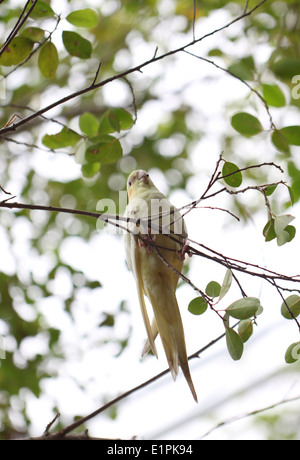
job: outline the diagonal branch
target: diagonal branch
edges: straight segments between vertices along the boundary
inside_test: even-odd
[[[66,435],[93,418],[106,410],[110,407],[123,400],[139,390],[144,388],[161,378],[170,372],[169,368],[168,368],[155,376],[123,393],[102,406],[91,413],[79,419],[73,423],[52,434],[51,439],[63,439]],[[225,332],[215,339],[211,341],[206,345],[188,357],[188,360],[193,360],[191,359],[197,358],[205,351],[225,337]]]

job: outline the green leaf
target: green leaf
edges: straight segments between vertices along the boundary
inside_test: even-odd
[[[242,174],[239,169],[238,166],[233,163],[229,162],[225,162],[222,169],[222,175],[228,177],[224,177],[224,181],[230,186],[235,188],[240,186],[242,182]]]
[[[115,320],[114,315],[109,314],[105,313],[104,313],[106,317],[100,324],[99,327],[104,326],[113,327],[115,323]]]
[[[274,130],[273,134],[272,132],[271,140],[273,144],[278,150],[283,152],[286,153],[290,153],[290,148],[287,139],[280,130]]]
[[[237,332],[233,329],[228,327],[226,329],[226,340],[227,348],[232,359],[236,361],[240,359],[242,357],[243,351],[243,342],[241,338]]]
[[[206,301],[203,297],[200,296],[195,298],[189,303],[188,307],[188,311],[193,314],[196,315],[200,315],[204,313],[207,309],[208,305]]]
[[[122,148],[119,140],[114,137],[109,135],[108,135],[98,137],[97,141],[87,149],[85,154],[85,158],[88,163],[100,162],[101,164],[112,163],[116,162],[120,158],[122,157]]]
[[[237,77],[242,80],[253,80],[254,78],[255,67],[254,60],[252,56],[248,56],[248,57],[242,59],[238,62],[236,62],[232,64],[228,67],[228,71],[230,72]]]
[[[292,79],[294,75],[299,75],[300,73],[300,60],[299,58],[287,57],[289,58],[284,58],[280,60],[279,60],[272,65],[271,69],[275,74],[277,76],[280,78],[290,80]]]
[[[235,114],[231,119],[231,124],[234,129],[241,134],[247,137],[256,135],[256,134],[260,133],[263,129],[263,128],[259,120],[254,116],[248,113],[244,112],[242,112]]]
[[[215,56],[222,57],[224,55],[223,51],[218,48],[214,48],[212,49],[208,52],[208,56]]]
[[[68,53],[72,56],[77,57],[81,59],[87,59],[91,56],[92,50],[92,46],[90,42],[77,33],[72,31],[63,31],[62,35],[63,43]]]
[[[116,108],[114,109],[110,109],[106,111],[103,115],[100,120],[99,127],[99,131],[98,129],[99,134],[109,134],[115,132],[119,132],[122,130],[128,130],[133,126],[134,122],[132,116],[129,112],[124,109],[120,108]]]
[[[289,225],[289,223],[295,219],[295,217],[291,215],[288,214],[284,215],[276,216],[274,219],[274,229],[277,236]]]
[[[89,178],[93,177],[99,172],[101,165],[102,164],[98,163],[94,162],[95,163],[88,163],[81,166],[82,173],[84,177]]]
[[[253,332],[253,324],[251,320],[249,319],[245,319],[247,320],[242,320],[238,325],[238,332],[243,342],[244,343],[248,341],[248,340],[251,336]]]
[[[44,38],[44,34],[45,34],[44,30],[36,27],[27,27],[29,28],[25,28],[20,35],[21,36],[27,38],[28,38],[32,41],[37,43]]]
[[[296,232],[296,228],[293,226],[288,225],[280,234],[277,238],[277,242],[278,246],[284,245],[286,243],[290,242],[295,236]]]
[[[272,195],[275,190],[276,190],[277,186],[277,184],[273,185],[271,185],[267,186],[264,190],[265,191],[265,195],[268,196]]]
[[[10,43],[5,49],[3,53],[0,58],[0,65],[7,66],[7,67],[18,64],[24,61],[28,57],[32,50],[34,42],[28,38],[19,36],[12,39]]]
[[[207,284],[206,289],[205,291],[207,295],[214,298],[214,297],[218,297],[220,294],[221,289],[221,285],[218,282],[212,281]]]
[[[221,288],[219,296],[219,300],[220,300],[226,295],[230,288],[232,283],[232,273],[230,269],[227,269]]]
[[[300,313],[300,296],[295,294],[291,295],[284,300],[286,301],[282,303],[281,308],[281,313],[286,319],[291,320],[297,317]]]
[[[38,0],[33,10],[30,15],[30,18],[35,19],[41,19],[49,17],[53,17],[55,14],[51,7],[46,3],[40,0]],[[28,9],[32,6],[30,2]]]
[[[288,364],[292,364],[298,361],[300,357],[300,342],[295,342],[288,347],[285,354],[285,362]]]
[[[278,235],[277,236],[277,245],[280,246],[284,245],[285,244],[290,241],[290,236],[288,232],[284,230]]]
[[[79,122],[79,126],[82,132],[86,134],[89,137],[94,137],[98,134],[99,123],[96,117],[92,114],[88,112],[86,112],[80,116]]]
[[[74,131],[64,127],[60,132],[52,135],[47,134],[43,137],[42,142],[45,146],[53,150],[69,146],[73,146],[75,145],[81,140],[81,136],[79,135]]]
[[[75,26],[79,27],[92,28],[96,26],[98,22],[98,18],[97,14],[94,10],[87,8],[75,11],[70,13],[66,18],[67,21]]]
[[[295,202],[295,199],[294,192],[292,188],[293,187],[287,186],[291,202],[292,206]]]
[[[277,107],[281,107],[285,106],[286,100],[285,102],[285,97],[282,91],[278,85],[274,84],[263,84],[262,87],[263,94],[264,98],[269,106]]]
[[[254,74],[253,76],[253,72],[244,65],[241,63],[233,63],[228,67],[228,71],[238,78],[242,80],[253,80]]]
[[[255,315],[255,314],[260,306],[260,302],[259,299],[251,297],[245,297],[234,302],[229,306],[225,310],[228,315],[236,319],[240,319],[241,320],[250,318]]]
[[[38,66],[42,74],[45,78],[52,78],[55,76],[59,61],[58,56],[57,50],[55,46],[52,42],[47,42],[42,48],[39,54],[38,62]]]
[[[297,126],[288,126],[281,129],[280,130],[281,134],[285,137],[288,143],[288,144],[293,145],[300,146],[300,126],[296,125]]]
[[[287,167],[288,165],[288,171],[290,178],[291,176],[292,184],[292,189],[294,198],[294,202],[298,201],[300,198],[300,170],[297,166],[294,161],[289,161]]]
[[[265,238],[265,241],[268,242],[276,238],[276,235],[274,227],[274,220],[273,218],[268,221],[263,230],[263,234]]]

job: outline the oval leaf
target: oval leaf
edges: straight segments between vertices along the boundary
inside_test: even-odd
[[[277,186],[277,184],[273,185],[271,185],[267,186],[264,190],[266,196],[268,196],[272,195],[275,190],[276,190]]]
[[[269,106],[277,107],[281,107],[285,106],[285,97],[282,91],[279,87],[278,85],[272,84],[274,85],[267,84],[263,84],[262,87],[263,94],[264,98]]]
[[[218,297],[220,295],[221,287],[219,283],[214,281],[212,281],[206,286],[206,290],[205,291],[207,295],[214,298],[214,297]]]
[[[42,74],[45,78],[52,78],[55,76],[59,60],[57,50],[55,46],[52,42],[47,42],[42,48],[39,55],[38,62],[38,66]]]
[[[22,37],[28,38],[34,42],[38,42],[44,38],[44,30],[36,27],[28,27],[23,30],[21,34]]]
[[[0,65],[7,66],[17,65],[23,61],[28,57],[32,50],[34,42],[28,38],[24,37],[15,37],[5,49],[3,53],[0,58]]]
[[[288,214],[284,215],[278,216],[274,218],[274,229],[277,236],[279,236],[282,231],[289,225],[289,223],[295,219],[295,217],[291,215]]]
[[[300,146],[300,126],[296,125],[292,126],[288,126],[281,129],[280,128],[280,133],[284,136],[288,143],[288,144],[293,145]]]
[[[207,309],[208,305],[204,298],[203,298],[200,296],[195,298],[189,303],[188,307],[188,311],[193,314],[196,315],[200,315],[204,313]]]
[[[229,162],[225,162],[222,169],[222,175],[227,177],[224,177],[224,181],[230,186],[235,188],[240,186],[242,182],[242,174],[239,170],[238,166],[233,163]]]
[[[89,178],[93,177],[99,172],[101,164],[96,162],[94,163],[89,163],[82,165],[81,169],[84,177]]]
[[[237,332],[234,329],[230,328],[226,328],[226,340],[227,348],[232,359],[236,361],[240,359],[243,353],[243,342],[241,338]]]
[[[277,76],[283,79],[286,79],[291,80],[295,75],[299,75],[300,73],[300,60],[299,58],[287,57],[289,58],[284,58],[277,61],[273,64],[271,69],[275,74]]]
[[[99,127],[99,134],[109,134],[115,132],[119,132],[122,130],[127,130],[131,128],[134,123],[132,116],[129,112],[124,109],[120,108],[111,109],[106,111],[103,115],[100,120]]]
[[[262,126],[259,120],[254,116],[250,114],[245,112],[241,112],[234,115],[231,119],[231,124],[234,129],[241,134],[248,137],[249,136],[253,136],[259,133],[263,130]]]
[[[51,7],[46,3],[40,0],[38,0],[33,10],[31,11],[30,18],[35,19],[47,18],[48,17],[53,17],[55,14]],[[31,3],[30,2],[27,9],[29,9],[31,5]]]
[[[288,186],[287,186],[291,202],[292,206],[295,202],[295,198],[294,193],[292,187]]]
[[[260,302],[259,299],[251,297],[246,297],[234,302],[228,307],[225,310],[228,315],[236,319],[240,319],[241,320],[250,318],[255,315],[255,314],[260,306]]]
[[[247,61],[246,59],[242,59],[241,61],[233,63],[228,67],[228,71],[238,78],[242,80],[253,80],[254,78],[254,62]],[[253,61],[253,59],[251,56],[252,60]]]
[[[272,132],[271,140],[276,149],[285,153],[289,153],[290,151],[290,149],[289,144],[286,138],[280,130],[274,130],[273,134]]]
[[[265,226],[263,230],[263,234],[265,238],[265,241],[268,242],[276,238],[276,235],[274,227],[274,219],[270,219]]]
[[[96,117],[92,114],[88,112],[86,112],[80,116],[79,122],[79,126],[82,132],[86,134],[89,137],[94,137],[98,134],[99,123]]]
[[[299,360],[300,356],[300,342],[298,342],[291,344],[287,349],[285,355],[285,361],[287,364],[291,364],[296,362]]]
[[[77,144],[81,139],[81,136],[80,136],[74,131],[67,128],[63,128],[60,132],[52,135],[47,134],[43,137],[42,142],[45,146],[53,150],[69,146],[73,146]]]
[[[101,136],[96,140],[98,141],[86,149],[85,158],[88,163],[99,162],[103,164],[116,162],[122,155],[122,148],[119,140],[112,136],[107,135],[105,136]]]
[[[230,288],[232,283],[232,273],[230,269],[227,269],[222,285],[220,292],[219,299],[220,300],[226,295]]]
[[[297,317],[300,313],[300,296],[295,294],[291,295],[284,300],[286,301],[282,303],[281,308],[281,313],[286,319],[291,320]]]
[[[80,27],[91,28],[96,26],[98,22],[98,19],[97,14],[94,10],[87,8],[75,11],[70,13],[66,18],[67,21],[75,26]]]
[[[251,319],[241,320],[238,326],[238,332],[243,342],[244,343],[248,341],[248,340],[251,336],[253,332],[253,324],[251,320],[249,320]]]
[[[66,49],[71,56],[77,57],[81,59],[88,59],[91,55],[92,51],[92,47],[91,43],[76,32],[68,31],[63,31],[62,35],[63,43]]]

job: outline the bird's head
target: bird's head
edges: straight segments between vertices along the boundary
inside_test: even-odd
[[[128,178],[127,183],[127,188],[129,200],[134,196],[140,192],[146,190],[150,188],[154,185],[150,178],[148,173],[146,171],[142,170],[136,170],[131,173]]]

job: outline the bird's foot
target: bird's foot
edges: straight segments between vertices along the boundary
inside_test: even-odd
[[[178,251],[178,257],[180,261],[183,261],[185,258],[185,254],[188,254],[189,257],[192,257],[192,252],[189,245],[184,240],[182,248]]]
[[[152,251],[152,246],[154,242],[155,244],[156,239],[156,235],[151,235],[150,231],[152,230],[148,229],[148,234],[145,234],[142,241],[142,239],[137,240],[140,247],[146,247],[147,253],[151,253]]]

